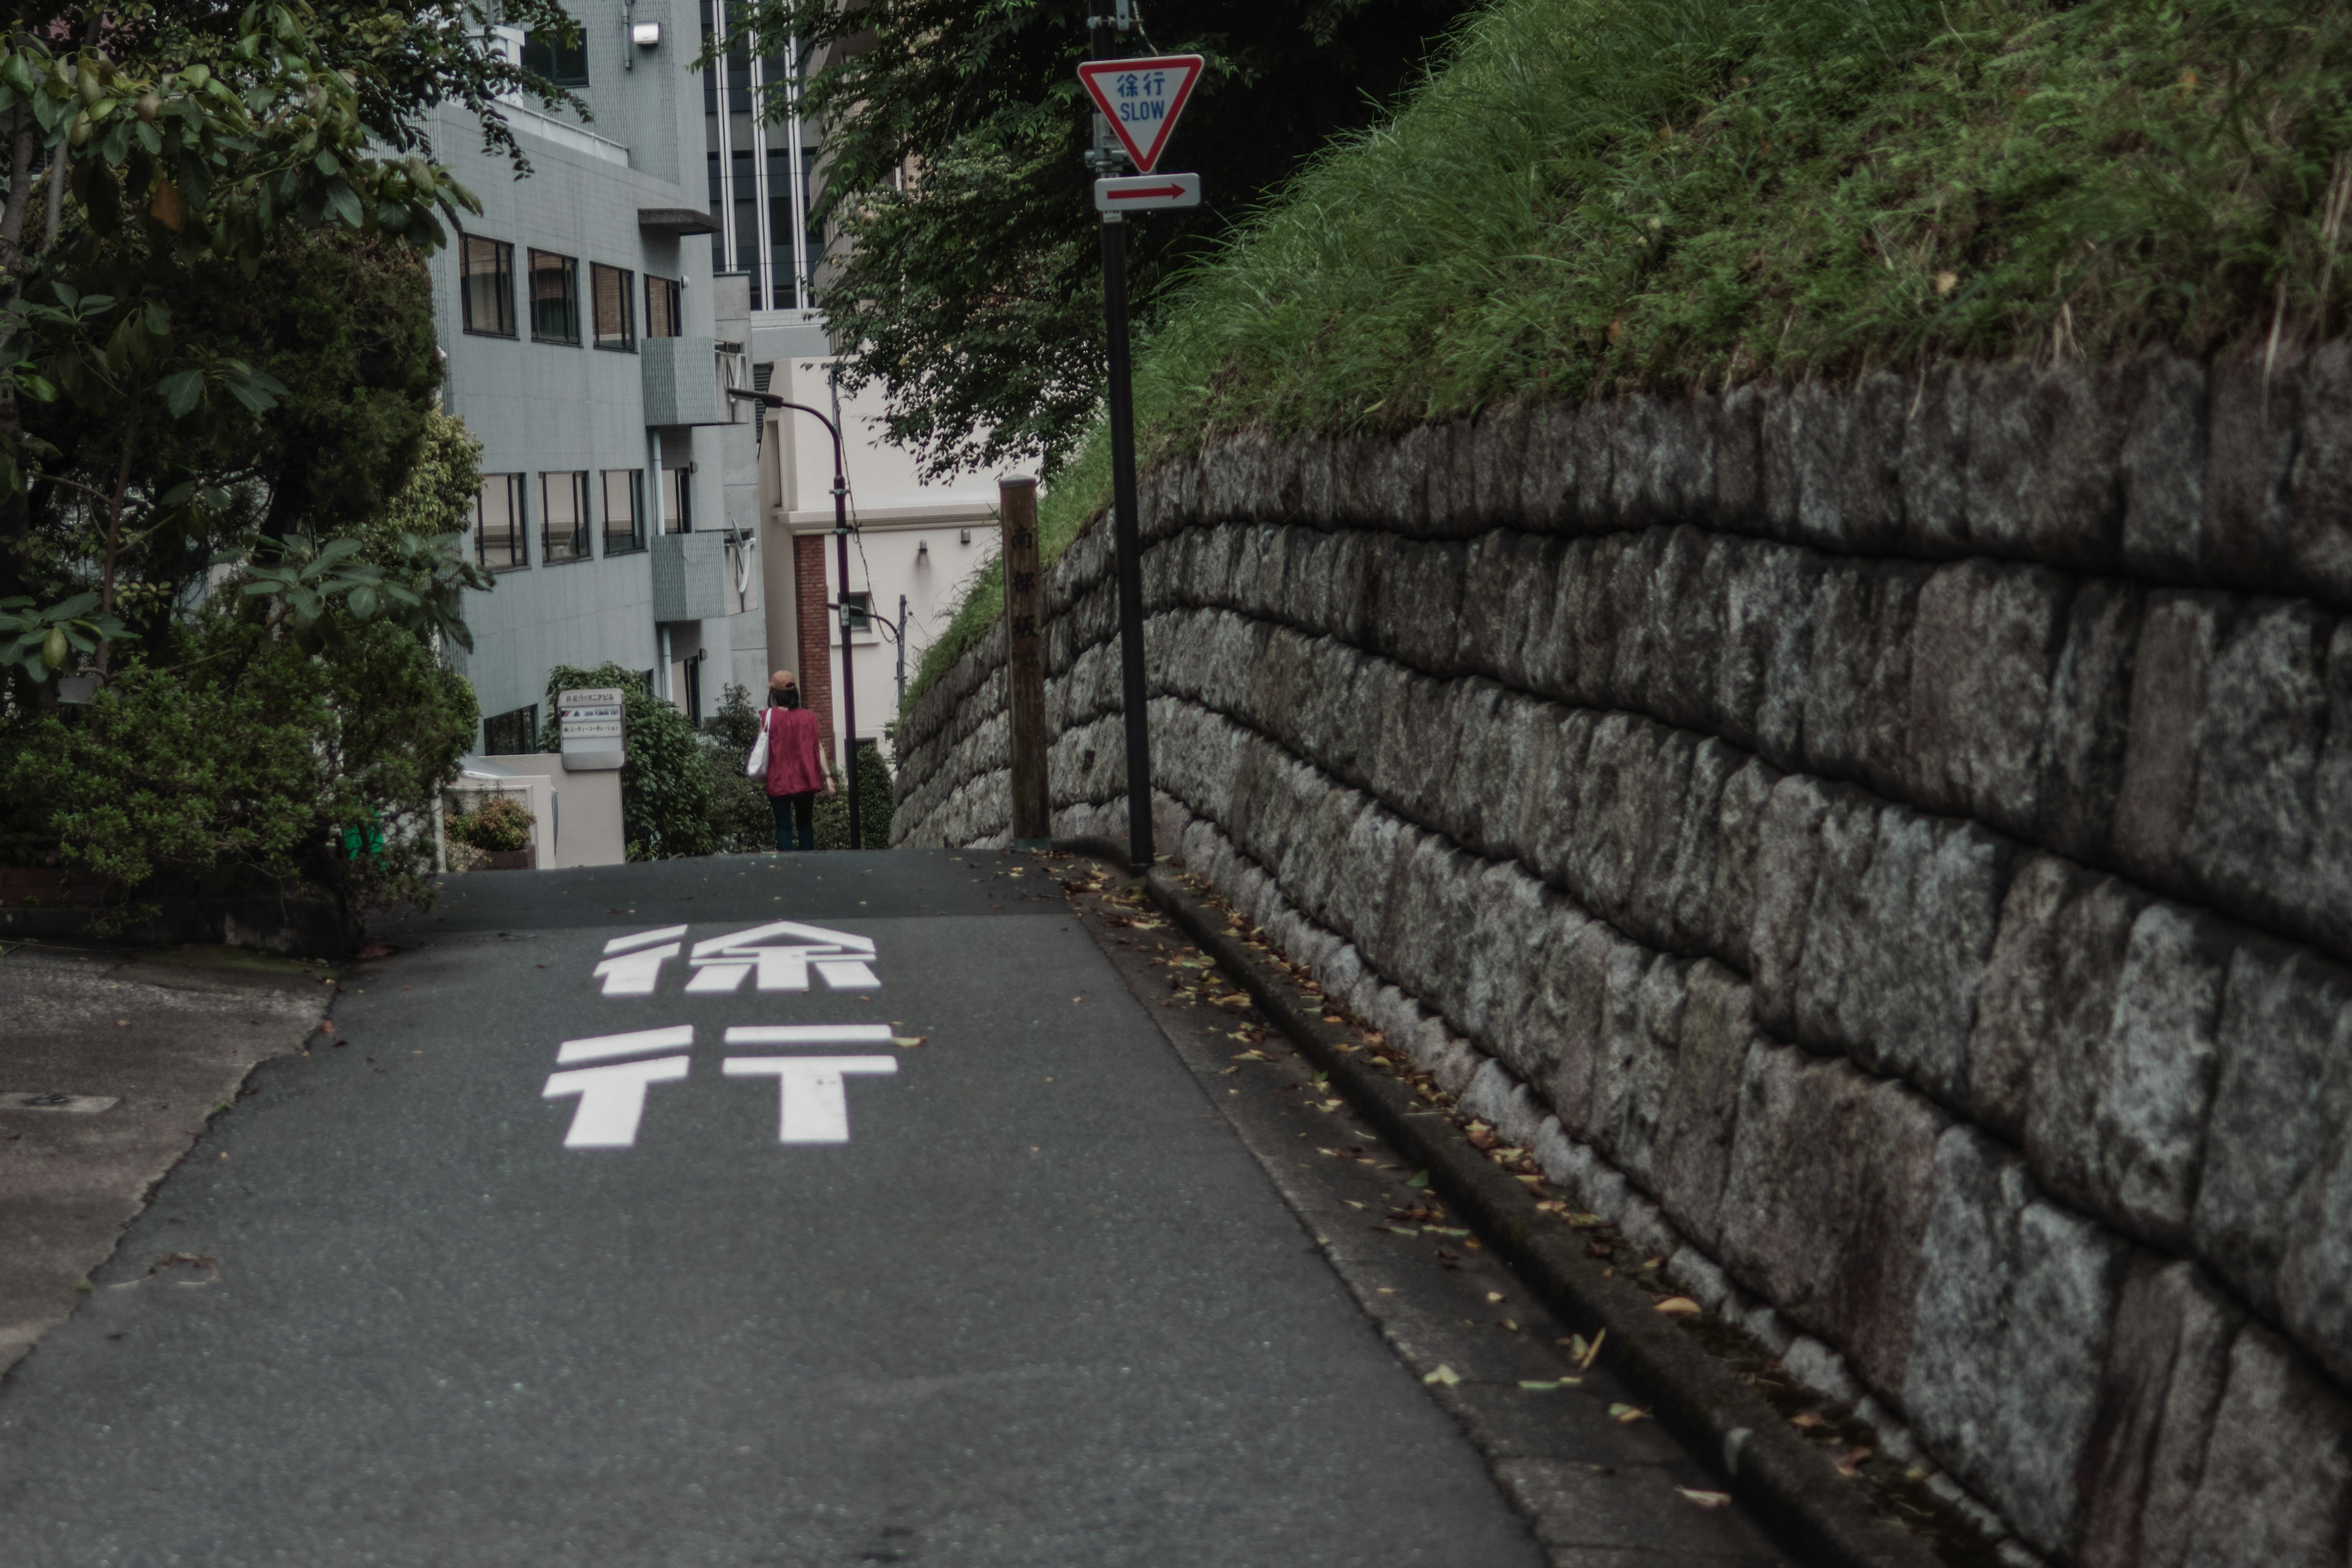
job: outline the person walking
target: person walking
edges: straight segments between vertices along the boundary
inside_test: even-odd
[[[765,787],[774,819],[778,851],[815,849],[814,806],[818,795],[830,796],[835,790],[820,753],[820,729],[815,714],[803,707],[794,674],[786,668],[772,672],[769,687],[769,705],[761,717],[769,749]]]

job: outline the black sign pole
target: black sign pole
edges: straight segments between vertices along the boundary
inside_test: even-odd
[[[1126,228],[1120,214],[1104,213],[1100,222],[1108,342],[1108,412],[1111,428],[1114,493],[1113,517],[1120,634],[1125,742],[1128,775],[1131,872],[1140,877],[1154,864],[1148,701],[1144,658],[1141,552],[1136,482],[1128,302],[1125,281]],[[1109,58],[1115,32],[1123,28],[1128,6],[1121,1],[1118,21],[1097,16],[1093,20],[1093,53],[1097,59]]]

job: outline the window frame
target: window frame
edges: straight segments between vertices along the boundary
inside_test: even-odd
[[[514,289],[513,243],[460,230],[458,247],[458,274],[462,332],[513,340],[519,335],[514,312]],[[484,326],[477,323],[472,284],[484,275],[472,269],[473,248],[477,244],[492,247],[499,265],[488,276],[493,279],[504,326]]]
[[[538,703],[530,703],[496,714],[483,715],[480,740],[483,755],[520,755],[536,750],[539,735]],[[510,752],[502,752],[494,749],[491,738],[491,726],[519,719],[520,726],[525,731],[525,738],[530,743]]]
[[[577,75],[561,74],[566,62],[563,47],[544,39],[541,35],[525,32],[520,61],[522,68],[534,72],[555,87],[576,89],[591,86],[587,31],[583,26],[576,47]],[[543,70],[531,61],[534,50],[543,52],[548,68]]]
[[[594,559],[594,519],[590,515],[587,470],[551,470],[540,472],[540,522],[541,563],[545,565],[570,563]],[[555,510],[554,501],[558,480],[571,491],[571,506],[574,514],[570,531],[572,543],[558,554],[553,530]]]
[[[579,277],[579,263],[577,258],[535,247],[526,247],[526,291],[529,300],[532,342],[574,347],[582,345]],[[538,281],[542,259],[562,264],[550,271],[559,271],[563,280],[563,300],[568,317],[570,336],[558,336],[541,331]]]
[[[590,341],[593,347],[603,352],[637,353],[637,340],[634,280],[635,275],[632,269],[591,261],[590,268]],[[622,318],[621,333],[616,341],[607,342],[603,324],[604,291],[601,284],[607,276],[619,279],[614,294]]]
[[[644,275],[645,313],[645,339],[683,337],[683,284],[681,280],[647,272]],[[656,285],[661,286],[661,297],[667,304],[667,310],[657,310],[655,304]],[[657,323],[667,321],[668,331],[656,330]]]
[[[528,487],[523,482],[529,476],[519,471],[484,474],[475,500],[473,524],[478,563],[493,574],[528,569],[531,564],[529,554]],[[512,540],[512,560],[494,564],[488,551],[487,498],[494,482],[504,481],[509,517],[507,531]]]
[[[638,468],[598,470],[600,532],[604,556],[608,559],[615,555],[641,552],[647,548],[644,500],[644,469]],[[616,547],[613,531],[612,479],[625,476],[629,506],[630,531],[625,542]]]

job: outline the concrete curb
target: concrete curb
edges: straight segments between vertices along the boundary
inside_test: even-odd
[[[1939,1568],[1941,1559],[1922,1539],[1876,1513],[1821,1451],[1801,1438],[1731,1371],[1655,1311],[1648,1295],[1591,1261],[1575,1229],[1540,1212],[1525,1187],[1475,1149],[1451,1119],[1427,1110],[1406,1086],[1350,1047],[1348,1029],[1322,1022],[1323,1004],[1245,945],[1223,916],[1184,888],[1173,874],[1157,867],[1143,879],[1146,891],[1200,946],[1241,983],[1264,1011],[1402,1152],[1428,1169],[1433,1183],[1488,1244],[1507,1259],[1551,1310],[1580,1333],[1608,1335],[1601,1352],[1611,1370],[1655,1403],[1655,1417],[1696,1454],[1767,1529],[1806,1563],[1843,1568]],[[1076,839],[1055,847],[1098,854],[1096,843]]]

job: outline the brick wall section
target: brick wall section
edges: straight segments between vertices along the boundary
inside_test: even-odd
[[[1797,1376],[1843,1394],[2025,1555],[2080,1564],[2341,1565],[2352,1489],[2352,345],[2305,353],[2061,367],[1946,366],[1912,378],[1527,410],[1385,437],[1236,439],[1156,468],[1143,487],[1149,663],[1160,840],[1593,1210],[1616,1219],[1709,1308],[1768,1341]],[[1108,531],[1094,527],[1047,574],[1047,702],[1056,834],[1124,833],[1118,658]],[[1008,828],[1002,636],[974,649],[916,703],[902,731],[895,842],[1002,843]]]
[[[796,668],[804,701],[820,720],[823,752],[829,764],[835,763],[835,722],[831,700],[832,656],[825,640],[826,629],[835,623],[827,606],[827,579],[824,555],[827,535],[798,534],[793,538],[798,646]]]

